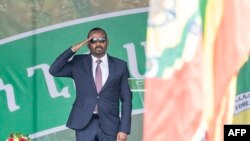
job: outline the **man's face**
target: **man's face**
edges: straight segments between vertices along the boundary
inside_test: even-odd
[[[98,58],[100,58],[104,56],[106,52],[109,40],[108,42],[108,39],[106,37],[104,32],[100,30],[94,30],[96,31],[92,31],[89,35],[89,37],[93,38],[88,42],[88,48],[89,48],[92,55]]]

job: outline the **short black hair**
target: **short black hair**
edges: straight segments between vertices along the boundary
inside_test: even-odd
[[[104,32],[106,39],[108,38],[107,35],[106,31],[104,29],[97,27],[93,28],[89,31],[87,38],[89,38],[89,36],[92,31],[96,31],[99,30]]]

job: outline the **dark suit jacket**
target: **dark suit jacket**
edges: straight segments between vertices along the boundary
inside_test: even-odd
[[[107,80],[98,95],[94,81],[92,70],[92,58],[90,54],[86,55],[75,55],[72,60],[68,61],[75,53],[69,48],[60,55],[50,67],[49,71],[53,76],[60,77],[70,77],[74,80],[76,88],[76,98],[74,103],[66,126],[73,129],[81,129],[85,127],[90,121],[96,104],[98,105],[98,110],[100,123],[102,128],[106,134],[111,135],[115,135],[119,131],[127,133],[130,133],[131,123],[132,98],[132,94],[129,87],[128,81],[129,73],[126,62],[117,58],[108,55],[109,76]],[[120,108],[121,110],[121,118],[119,116]],[[121,106],[119,109],[119,102],[121,102]]]

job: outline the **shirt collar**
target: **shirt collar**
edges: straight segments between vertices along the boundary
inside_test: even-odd
[[[91,54],[92,58],[94,64],[98,59],[101,59],[104,64],[107,64],[108,62],[107,54],[106,54],[101,58],[96,58],[96,57],[92,55]]]

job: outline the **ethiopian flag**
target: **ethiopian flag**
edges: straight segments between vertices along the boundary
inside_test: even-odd
[[[235,105],[233,123],[236,124],[250,124],[250,72],[250,58],[249,56],[248,60],[243,66],[240,70],[237,79],[237,91],[235,99]]]
[[[196,140],[219,141],[223,140],[223,125],[232,123],[236,88],[236,78],[239,70],[248,57],[250,48],[250,28],[247,27],[250,25],[250,20],[247,14],[250,13],[250,1],[242,0],[192,0],[188,1],[184,0],[151,0],[150,4],[147,34],[147,49],[146,53],[147,59],[147,69],[145,87],[146,87],[145,98],[145,105],[143,139],[145,141],[179,141]]]

